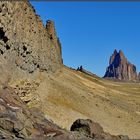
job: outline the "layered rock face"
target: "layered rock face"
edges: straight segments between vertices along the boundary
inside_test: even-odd
[[[48,35],[50,39],[54,45],[55,47],[56,45],[55,49],[56,49],[58,54],[57,59],[60,64],[63,63],[62,57],[60,56],[62,56],[62,52],[61,45],[60,41],[56,34],[56,31],[54,27],[55,27],[54,22],[50,20],[48,20],[46,24],[46,29],[48,33]]]
[[[136,66],[132,64],[128,61],[124,55],[124,54],[121,50],[118,52],[115,50],[113,54],[110,58],[109,65],[107,68],[104,78],[111,78],[127,81],[137,81],[138,79],[137,71],[136,70]]]
[[[60,70],[62,65],[61,50],[61,45],[59,40],[56,34],[54,24],[52,21],[48,21],[46,27],[44,27],[40,17],[35,14],[35,11],[28,1],[0,1],[0,75],[0,117],[0,138],[25,138],[52,137],[58,135],[64,134],[60,128],[47,120],[44,116],[45,116],[39,109],[31,108],[29,109],[26,104],[32,99],[33,100],[35,99],[35,103],[39,103],[38,98],[36,93],[31,97],[36,97],[30,99],[31,89],[35,89],[37,85],[36,83],[32,87],[33,83],[27,83],[27,85],[21,84],[21,85],[26,87],[21,89],[18,84],[15,89],[9,87],[9,81],[12,81],[11,78],[15,79],[19,78],[24,78],[24,76],[32,75],[37,71],[44,71],[48,73],[53,73]],[[26,93],[28,96],[24,97]],[[26,90],[22,91],[26,88]]]
[[[42,112],[36,108],[28,109],[26,105],[16,94],[13,89],[9,87],[5,87],[5,89],[0,90],[0,139],[11,139],[22,138],[20,139],[28,138],[32,138],[34,139],[52,137],[56,137],[60,135],[64,135],[66,132],[62,130],[57,126],[47,120]]]
[[[0,4],[0,59],[5,59],[12,71],[12,69],[17,70],[15,69],[21,70],[28,73],[32,73],[37,70],[37,69],[42,71],[44,70],[48,72],[55,72],[61,68],[62,61],[61,54],[61,45],[59,40],[56,35],[54,24],[52,21],[48,21],[45,29],[45,27],[44,27],[40,17],[35,14],[35,11],[28,1],[11,1],[13,2],[7,1],[1,1]]]

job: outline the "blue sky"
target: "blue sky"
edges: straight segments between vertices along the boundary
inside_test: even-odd
[[[88,70],[100,76],[103,76],[108,65],[109,57],[113,53],[114,49],[120,50],[121,49],[124,53],[130,62],[135,64],[139,73],[140,69],[140,2],[48,2],[43,1],[39,2],[31,1],[31,5],[32,4],[43,21],[44,25],[46,24],[46,20],[50,19],[55,21],[55,25],[58,37],[59,37],[62,45],[62,49],[64,64],[70,67],[76,68],[81,65]]]

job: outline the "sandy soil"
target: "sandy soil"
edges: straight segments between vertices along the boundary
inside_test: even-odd
[[[99,123],[103,127],[105,131],[115,135],[121,134],[123,135],[127,135],[131,138],[140,138],[140,83],[128,83],[114,82],[99,78],[90,76],[80,72],[64,67],[61,72],[54,75],[48,75],[45,73],[39,73],[35,75],[33,81],[38,81],[39,85],[35,92],[32,94],[37,94],[40,99],[40,104],[33,104],[33,106],[37,106],[45,112],[46,117],[50,119],[60,126],[66,129],[70,129],[71,124],[78,118],[88,118],[93,120]],[[14,86],[16,82],[15,81],[10,85]]]

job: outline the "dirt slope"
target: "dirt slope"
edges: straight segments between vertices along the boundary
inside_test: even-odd
[[[66,67],[63,67],[61,72],[54,75],[48,75],[44,72],[40,73],[36,73],[32,76],[33,78],[28,79],[24,77],[27,80],[21,80],[13,81],[12,80],[10,84],[14,87],[22,85],[23,87],[20,89],[28,88],[23,86],[28,81],[32,85],[28,89],[28,95],[27,95],[30,99],[27,105],[31,107],[35,106],[41,109],[46,115],[46,117],[50,119],[63,128],[70,129],[71,124],[78,118],[88,118],[93,120],[99,123],[103,127],[105,131],[115,135],[121,134],[123,135],[127,135],[131,138],[140,138],[140,83],[128,83],[114,82],[103,79],[96,77],[92,77],[83,73],[78,71],[72,70]],[[36,88],[32,87],[34,80],[36,83]],[[22,98],[26,100],[26,95]],[[34,88],[34,90],[30,89]]]

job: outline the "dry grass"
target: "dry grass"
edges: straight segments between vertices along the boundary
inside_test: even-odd
[[[81,118],[88,118],[100,123],[106,131],[112,134],[120,134],[127,135],[132,138],[140,138],[140,83],[126,83],[114,82],[103,79],[96,77],[92,77],[83,73],[72,70],[66,67],[62,68],[62,72],[52,76],[49,76],[45,73],[39,73],[34,76],[34,80],[38,80],[39,86],[35,92],[39,95],[41,103],[42,104],[41,109],[45,112],[46,116],[62,127],[68,129],[69,129],[71,125],[76,119]]]

